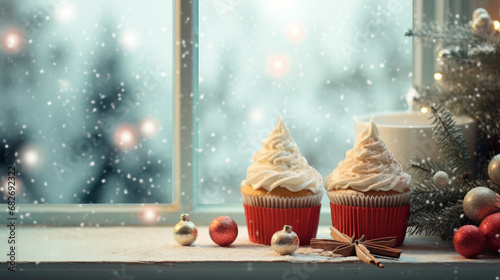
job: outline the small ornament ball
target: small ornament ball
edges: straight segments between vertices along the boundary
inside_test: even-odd
[[[446,49],[441,50],[438,54],[438,57],[443,58],[443,57],[445,58],[451,56],[451,54],[450,50]]]
[[[232,218],[225,216],[221,216],[216,218],[210,223],[209,228],[209,233],[211,238],[214,242],[220,246],[228,246],[234,242],[238,234],[238,228],[236,222]]]
[[[194,223],[190,221],[190,219],[189,214],[182,214],[180,217],[180,221],[176,225],[174,228],[174,239],[180,244],[184,246],[188,246],[192,244],[196,240],[198,231]]]
[[[437,186],[441,188],[448,186],[449,182],[449,177],[447,173],[443,171],[439,171],[435,173],[433,177],[433,181],[435,184]]]
[[[473,30],[476,35],[484,36],[489,34],[490,33],[494,30],[494,25],[493,21],[490,16],[486,10],[482,8],[477,8],[473,13],[472,26]]]
[[[484,251],[486,238],[484,233],[477,227],[473,225],[465,225],[458,229],[455,234],[453,238],[453,244],[456,252],[466,258],[473,258],[480,254]]]
[[[490,251],[499,254],[500,252],[500,213],[496,213],[491,215],[490,215],[483,220],[478,228],[486,235],[486,248]]]
[[[286,224],[283,229],[274,233],[271,240],[271,246],[275,252],[281,255],[291,255],[296,251],[299,246],[299,239],[296,233],[292,232],[292,226]]]
[[[495,156],[491,159],[491,160],[488,166],[488,175],[489,177],[495,184],[500,185],[500,154]]]
[[[500,211],[500,196],[492,190],[486,187],[477,187],[472,189],[468,192],[464,198],[463,203],[463,209],[467,217],[475,222],[480,223],[483,219],[492,214]]]

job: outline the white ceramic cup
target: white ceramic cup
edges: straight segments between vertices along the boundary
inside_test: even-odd
[[[378,128],[380,137],[386,142],[388,149],[392,151],[395,157],[402,165],[405,171],[408,171],[408,167],[409,161],[417,157],[427,160],[437,160],[443,157],[434,142],[432,128],[433,128],[432,121],[429,113],[411,112],[386,112],[360,116],[355,118],[355,130],[356,138],[367,126],[372,115],[374,117],[374,121]],[[472,118],[464,116],[453,118],[457,124],[461,129],[468,146],[469,153],[471,157],[471,168],[473,167],[474,155],[476,148],[476,136],[477,124]]]

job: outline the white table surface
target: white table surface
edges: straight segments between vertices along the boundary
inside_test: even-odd
[[[249,241],[246,226],[240,226],[238,238],[230,247],[221,247],[212,242],[208,233],[208,227],[198,227],[198,238],[192,246],[181,246],[173,239],[173,227],[61,227],[57,228],[21,227],[17,229],[17,242],[18,246],[17,261],[22,262],[122,262],[126,263],[137,262],[310,262],[357,262],[357,257],[347,257],[333,256],[329,253],[322,253],[307,246],[301,246],[293,256],[279,256],[269,246],[254,244]],[[412,236],[407,237],[404,244],[400,248],[403,252],[399,260],[383,259],[383,264],[400,263],[471,263],[496,264],[500,267],[500,256],[485,255],[475,259],[467,259],[462,257],[455,252],[451,243],[440,241],[439,237]],[[319,227],[317,238],[329,238],[329,227]],[[7,252],[7,242],[0,242],[0,252]],[[7,229],[0,229],[0,236],[7,236]],[[2,259],[6,260],[6,255],[2,253]]]

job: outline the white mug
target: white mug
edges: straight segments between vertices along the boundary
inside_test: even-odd
[[[402,165],[405,171],[408,171],[409,161],[418,157],[423,160],[431,160],[435,161],[443,158],[433,139],[433,137],[431,114],[414,111],[408,111],[404,112],[385,112],[355,117],[355,130],[356,138],[367,126],[372,115],[374,117],[374,121],[378,128],[380,137],[386,142],[388,148]],[[462,131],[468,147],[469,153],[471,157],[471,163],[470,167],[472,168],[474,163],[476,146],[476,136],[477,124],[472,118],[466,116],[462,116],[453,118]]]

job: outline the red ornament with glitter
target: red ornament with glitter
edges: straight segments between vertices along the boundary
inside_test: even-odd
[[[211,238],[214,242],[220,246],[228,246],[234,242],[238,234],[238,228],[236,222],[231,218],[227,216],[221,216],[214,219],[211,223],[209,227],[209,233]]]
[[[483,220],[478,228],[486,235],[486,248],[490,251],[496,253],[500,253],[500,213],[496,213],[491,215],[490,215]]]
[[[473,225],[465,225],[458,229],[455,234],[453,238],[453,242],[455,249],[458,253],[464,257],[469,258],[475,257],[483,252],[485,247],[486,238],[484,233],[477,227]]]

